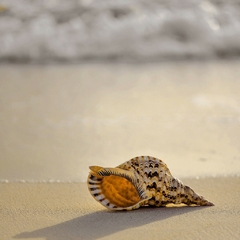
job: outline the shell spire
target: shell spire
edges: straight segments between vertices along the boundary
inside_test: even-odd
[[[145,156],[136,157],[114,168],[106,168],[98,166],[90,166],[90,171],[87,182],[89,191],[94,198],[104,206],[112,210],[131,210],[136,209],[142,206],[157,206],[155,207],[165,206],[170,203],[175,204],[179,204],[183,203],[187,205],[211,206],[215,205],[208,201],[203,197],[194,192],[190,187],[185,185],[179,180],[173,177],[165,163],[161,160],[153,157]]]

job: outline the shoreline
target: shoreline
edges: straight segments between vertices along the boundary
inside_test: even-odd
[[[16,183],[23,184],[83,184],[81,183],[85,184],[87,181],[76,180],[72,180],[66,181],[68,180],[50,179],[37,180],[29,179],[10,179],[12,180],[4,179],[0,179],[0,184],[18,184]],[[202,180],[210,178],[212,179],[219,178],[236,178],[240,177],[240,173],[233,173],[231,174],[220,174],[212,176],[208,175],[199,176],[193,177],[192,176],[186,177],[181,177],[182,182],[183,181],[186,179],[187,181],[192,180]],[[176,178],[178,178],[177,175]]]
[[[240,181],[240,177],[217,177],[219,178],[189,179],[181,179],[183,183],[193,188],[196,192],[215,204],[213,207],[179,207],[141,208],[137,210],[126,212],[118,211],[116,212],[107,210],[93,199],[88,191],[86,183],[7,183],[0,183],[0,189],[3,194],[0,200],[1,219],[5,219],[0,224],[2,240],[17,239],[73,240],[84,239],[159,239],[159,235],[163,239],[238,239],[240,232],[239,227],[240,221],[239,217],[240,207],[236,199],[240,199],[240,191],[237,191]]]
[[[1,158],[0,179],[8,181],[22,179],[29,180],[56,180],[86,181],[88,170],[88,166],[93,164],[112,167],[140,155],[149,155],[163,160],[168,166],[174,176],[179,178],[188,177],[239,174],[240,164],[238,135],[240,134],[239,101],[240,84],[236,80],[240,78],[239,61],[223,62],[189,62],[140,65],[96,64],[38,67],[40,66],[0,66],[1,84],[0,88],[2,115],[0,122],[2,127],[1,142]]]
[[[186,58],[182,57],[176,58],[161,58],[140,60],[130,59],[114,59],[113,62],[111,58],[101,59],[86,60],[78,61],[56,61],[52,60],[46,61],[16,61],[0,60],[0,68],[5,67],[35,67],[43,68],[54,67],[70,67],[95,66],[124,66],[151,66],[160,65],[183,64],[210,64],[235,63],[240,61],[240,56],[232,56],[228,57],[219,58],[215,57],[196,57],[190,58],[192,57]]]

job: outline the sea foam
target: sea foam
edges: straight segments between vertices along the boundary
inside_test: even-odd
[[[107,0],[101,1],[97,0],[47,1],[38,0],[34,1],[23,0],[19,2],[12,0],[2,0],[0,8],[0,60],[29,61],[76,61],[112,59],[127,59],[139,61],[144,61],[160,59],[213,58],[240,56],[240,1],[227,1],[213,0],[209,1],[191,0],[182,1],[172,0],[165,1],[161,0],[150,1],[142,0]]]

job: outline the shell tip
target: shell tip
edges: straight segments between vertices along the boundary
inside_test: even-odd
[[[210,202],[209,202],[205,205],[208,206],[214,206],[214,203]]]
[[[207,201],[205,201],[200,205],[205,206],[214,206],[214,204],[213,203],[206,200]]]

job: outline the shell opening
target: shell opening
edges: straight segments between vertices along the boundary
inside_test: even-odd
[[[126,178],[113,175],[109,175],[111,176],[105,176],[102,180],[101,185],[101,189],[102,193],[109,202],[119,207],[128,207],[134,205],[140,201],[141,200],[139,195],[136,189],[132,183],[126,179]]]

